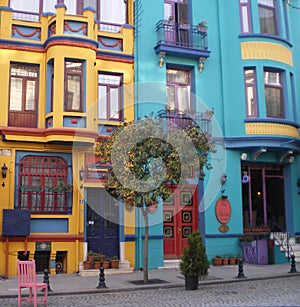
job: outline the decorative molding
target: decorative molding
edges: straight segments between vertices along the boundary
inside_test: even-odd
[[[73,28],[68,21],[65,21],[64,24],[64,30],[65,32],[70,31],[74,33],[77,33],[82,30],[82,33],[85,35],[87,35],[87,25],[86,23],[82,23],[74,22],[72,23],[75,23],[79,25],[78,28]]]
[[[34,35],[37,34],[37,38],[40,39],[41,37],[41,29],[39,28],[26,27],[13,25],[12,28],[12,34],[13,38],[16,34],[16,33],[21,36],[27,38],[33,38]],[[33,29],[32,31],[28,33],[25,33],[21,30],[29,30]]]
[[[271,123],[259,122],[261,123],[246,123],[245,126],[245,130],[246,134],[253,134],[274,135],[278,135],[287,136],[295,138],[299,138],[299,134],[297,128],[293,126],[285,124],[281,124]]]
[[[278,44],[265,42],[241,42],[241,55],[243,60],[250,59],[261,59],[272,60],[284,63],[288,65],[293,66],[292,51],[287,48]]]

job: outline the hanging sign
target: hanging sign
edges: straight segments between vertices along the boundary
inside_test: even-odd
[[[217,219],[221,224],[225,224],[229,222],[231,215],[231,207],[230,203],[227,198],[223,196],[218,200],[216,204],[215,211]]]

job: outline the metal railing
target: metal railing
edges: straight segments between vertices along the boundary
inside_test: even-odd
[[[181,24],[170,21],[165,20],[161,20],[156,24],[157,38],[157,44],[164,44],[168,45],[188,48],[202,50],[207,51],[208,48],[207,43],[207,30],[200,29],[196,26],[188,24]]]

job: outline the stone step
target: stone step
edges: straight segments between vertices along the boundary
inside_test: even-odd
[[[164,266],[162,267],[158,267],[158,269],[172,269],[177,268],[175,269],[179,268],[180,259],[165,259],[164,262]]]

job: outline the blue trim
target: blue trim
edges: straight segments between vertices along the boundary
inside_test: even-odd
[[[83,10],[83,12],[88,11],[88,10],[94,12],[92,13],[96,13],[96,11],[93,7],[89,6],[85,7]]]
[[[121,27],[126,28],[132,29],[135,27],[129,24],[123,24],[123,26]]]
[[[205,237],[208,238],[222,238],[226,237],[228,238],[243,237],[244,235],[244,233],[240,233],[242,234],[206,234]]]
[[[165,237],[162,235],[149,235],[149,239],[162,239]],[[144,240],[145,239],[145,235],[142,235],[142,239]]]
[[[50,268],[52,269],[56,268],[56,260],[50,260]]]
[[[43,44],[39,44],[27,42],[26,43],[17,41],[14,40],[14,41],[2,39],[0,39],[0,43],[5,44],[11,46],[17,45],[18,46],[26,46],[38,48],[42,50],[44,49],[44,48]]]
[[[109,52],[101,51],[98,50],[97,53],[97,55],[100,55],[98,56],[103,55],[110,56],[122,58],[132,59],[132,60],[134,59],[134,55],[124,54],[118,54]],[[98,49],[98,45],[97,43],[97,47]]]
[[[124,236],[124,242],[134,242],[136,239],[136,235],[134,234],[127,234],[125,235]]]
[[[52,12],[43,12],[42,15],[42,17],[53,16],[56,14]]]
[[[286,44],[290,46],[288,47],[293,47],[293,45],[289,40],[276,36],[264,34],[240,34],[239,37],[242,38],[268,38],[272,39],[277,40]]]
[[[8,6],[2,6],[1,5],[0,10],[6,11],[10,11],[11,12],[14,10]]]
[[[77,42],[81,42],[93,45],[98,49],[98,43],[95,41],[84,37],[66,36],[53,36],[46,40],[44,45],[45,49],[49,43],[53,41],[61,40],[68,41]]]
[[[260,122],[267,123],[274,123],[290,125],[295,127],[298,128],[300,127],[300,124],[293,121],[283,119],[269,118],[247,118],[246,120],[245,118],[245,123],[252,122],[257,122],[262,123]]]
[[[56,4],[55,7],[55,9],[62,7],[64,7],[67,11],[67,8],[65,4],[63,3],[59,3],[61,4]]]
[[[60,219],[56,218],[39,218],[35,219],[31,219],[30,226],[30,232],[33,233],[68,233],[69,229],[69,222],[68,218],[64,218]]]

